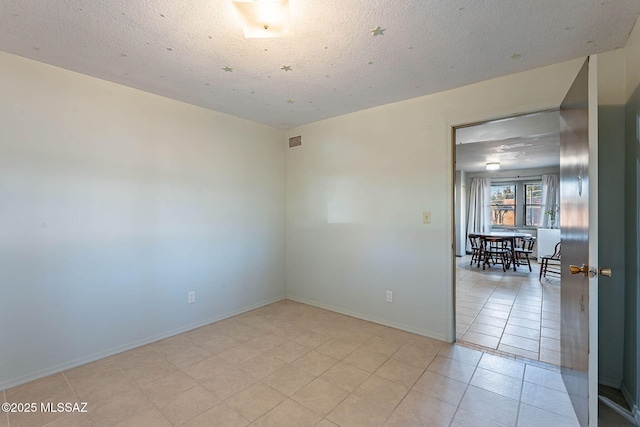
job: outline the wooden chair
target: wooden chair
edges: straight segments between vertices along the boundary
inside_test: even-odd
[[[501,264],[504,272],[510,266],[511,254],[511,250],[506,240],[499,237],[486,237],[482,239],[483,245],[483,271],[488,264],[491,268],[491,263],[495,264]]]
[[[472,257],[469,265],[473,265],[475,261],[479,267],[482,257],[482,248],[481,241],[480,237],[474,234],[469,234],[468,236],[471,246],[472,253]]]
[[[537,240],[534,236],[529,238],[522,238],[520,245],[514,248],[515,259],[516,261],[516,265],[524,264],[525,259],[531,273],[532,270],[529,255],[533,254],[533,249]]]
[[[539,281],[548,274],[554,274],[560,276],[561,274],[560,268],[561,256],[561,242],[559,242],[555,245],[554,254],[552,255],[543,255],[539,258],[541,258],[540,270]]]

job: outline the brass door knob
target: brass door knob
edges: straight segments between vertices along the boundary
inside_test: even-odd
[[[612,277],[612,272],[611,268],[600,268],[599,270],[599,274],[608,277]]]
[[[574,265],[570,265],[569,267],[571,274],[575,274],[582,273],[587,277],[589,273],[589,269],[587,265],[583,264],[583,265],[579,267]]]

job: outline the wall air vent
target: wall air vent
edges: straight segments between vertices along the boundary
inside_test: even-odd
[[[294,148],[299,147],[302,145],[302,141],[301,136],[295,136],[297,137],[293,137],[289,138],[289,148]]]

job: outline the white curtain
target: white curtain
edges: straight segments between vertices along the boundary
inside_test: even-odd
[[[467,233],[486,233],[491,232],[492,225],[491,220],[491,178],[472,178],[470,182],[468,219],[467,228]],[[470,243],[467,238],[467,252],[471,251]]]
[[[541,219],[539,223],[539,228],[551,228],[551,215],[545,213],[550,211],[555,213],[555,223],[554,227],[558,228],[560,223],[559,210],[560,203],[559,184],[559,176],[556,174],[552,174],[548,175],[542,175],[542,192]]]

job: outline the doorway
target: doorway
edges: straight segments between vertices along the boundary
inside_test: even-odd
[[[537,361],[554,365],[560,365],[560,277],[550,273],[541,278],[539,256],[552,254],[555,244],[560,241],[560,232],[557,228],[559,212],[556,205],[549,202],[547,187],[543,198],[543,179],[559,174],[560,127],[558,110],[554,109],[459,126],[454,131],[455,185],[455,216],[454,220],[456,255],[455,285],[456,339],[460,344],[480,349],[486,352]],[[508,267],[487,259],[474,257],[468,234],[479,230],[502,234],[516,232],[533,240],[532,252],[527,254],[528,260],[519,252],[516,264],[509,263]],[[484,225],[468,219],[477,217],[479,204],[487,211]],[[514,239],[511,250],[522,247],[527,238]],[[485,196],[483,201],[476,198],[480,181]]]

